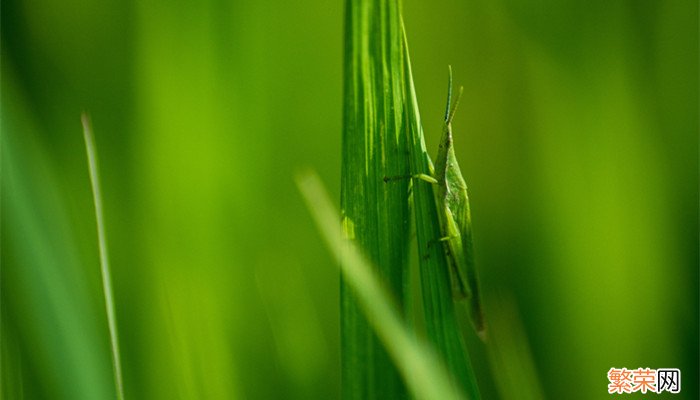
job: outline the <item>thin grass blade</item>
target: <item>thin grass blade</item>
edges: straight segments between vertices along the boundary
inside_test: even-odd
[[[81,118],[85,143],[95,211],[103,289],[107,318],[109,327],[111,348],[115,383],[118,400],[124,400],[124,395],[118,336],[117,323],[115,310],[108,251],[103,212],[102,200],[99,177],[98,164],[92,129],[89,117],[84,113]]]

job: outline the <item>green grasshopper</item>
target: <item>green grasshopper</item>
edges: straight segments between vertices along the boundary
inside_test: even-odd
[[[442,136],[439,147],[435,167],[431,167],[431,175],[423,174],[413,176],[436,185],[436,190],[434,191],[442,237],[436,241],[443,243],[446,256],[448,261],[453,298],[458,304],[467,301],[468,310],[474,329],[484,341],[486,337],[486,326],[482,308],[478,277],[474,261],[470,208],[466,183],[462,175],[454,152],[452,130],[451,124],[463,91],[461,86],[453,109],[451,108],[452,86],[452,72],[450,67],[447,104]]]
[[[450,67],[448,94],[443,132],[438,151],[433,177],[437,182],[437,188],[434,192],[440,221],[441,232],[443,236],[440,240],[445,243],[446,257],[450,266],[450,273],[453,297],[457,300],[467,300],[469,304],[469,312],[474,329],[484,339],[486,334],[486,328],[481,301],[478,276],[474,260],[471,217],[467,186],[461,172],[454,152],[452,130],[451,124],[464,89],[461,86],[454,107],[450,111],[452,92],[452,72]]]

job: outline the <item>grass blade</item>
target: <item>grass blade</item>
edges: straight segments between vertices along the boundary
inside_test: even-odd
[[[111,281],[111,276],[106,235],[104,224],[102,201],[99,179],[98,165],[93,133],[89,118],[84,112],[81,117],[89,170],[95,210],[100,259],[101,271],[107,318],[109,327],[114,377],[118,400],[124,400],[124,395],[117,326],[113,292]]]
[[[408,261],[410,222],[408,180],[400,181],[387,185],[382,179],[386,176],[404,175],[408,173],[407,136],[404,121],[403,61],[402,56],[399,5],[398,0],[347,0],[346,7],[344,102],[344,126],[342,142],[341,213],[347,227],[351,227],[355,242],[364,252],[402,307],[407,304],[405,291]],[[388,398],[405,398],[406,390],[396,370],[359,308],[353,293],[341,278],[341,324],[343,396],[347,399]]]
[[[416,216],[416,227],[421,280],[426,326],[429,338],[437,348],[456,380],[471,399],[479,399],[480,396],[474,372],[461,336],[461,327],[456,318],[455,309],[448,273],[448,265],[442,246],[429,245],[441,236],[438,216],[433,193],[434,185],[415,178],[413,188],[413,197]],[[410,164],[412,173],[425,173],[433,169],[426,149],[411,69],[407,42],[404,33],[405,69],[405,82],[407,94],[407,122],[410,133]]]
[[[341,228],[337,223],[337,215],[317,175],[309,173],[298,178],[297,183],[316,224],[334,256],[341,266],[341,271],[347,283],[355,294],[361,308],[398,368],[412,394],[418,399],[442,399],[449,400],[462,398],[457,389],[452,383],[447,372],[426,344],[417,339],[402,320],[389,295],[381,284],[380,279],[352,241],[343,238]]]

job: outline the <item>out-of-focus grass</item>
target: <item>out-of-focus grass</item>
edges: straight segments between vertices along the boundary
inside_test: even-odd
[[[103,315],[93,217],[79,124],[79,111],[90,109],[99,146],[107,228],[110,242],[127,398],[172,399],[202,396],[336,398],[340,390],[337,277],[294,188],[290,172],[300,165],[312,165],[337,194],[341,126],[342,4],[325,2],[277,3],[74,2],[6,0],[2,6],[2,305],[3,391],[23,390],[25,398],[85,399],[108,398],[112,393],[107,325]],[[466,89],[457,118],[460,166],[470,182],[476,252],[486,297],[501,287],[514,295],[547,398],[593,398],[605,393],[605,372],[611,367],[680,367],[685,379],[698,375],[697,48],[698,3],[690,1],[633,3],[544,1],[536,5],[507,1],[438,2],[404,2],[415,79],[429,150],[437,147],[444,102],[444,67],[452,63]],[[489,372],[485,351],[472,354],[476,372]],[[683,396],[697,397],[697,381],[683,379]],[[266,304],[273,302],[299,312],[294,320]],[[495,398],[494,387],[480,386],[484,398]],[[320,338],[311,347],[303,337]]]
[[[538,374],[538,370],[533,360],[531,348],[516,305],[511,296],[498,293],[491,297],[490,306],[487,311],[489,316],[490,334],[488,350],[490,354],[492,376],[497,387],[500,398],[506,400],[535,400],[545,398],[541,385],[541,378]]]

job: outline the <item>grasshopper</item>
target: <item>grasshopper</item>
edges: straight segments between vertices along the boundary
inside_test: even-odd
[[[452,72],[450,67],[449,72],[448,95],[442,137],[440,141],[434,172],[432,177],[436,182],[437,188],[434,192],[439,216],[442,238],[449,266],[453,297],[457,301],[467,300],[469,304],[469,312],[474,329],[481,337],[485,339],[486,329],[481,301],[478,276],[474,260],[471,217],[467,186],[461,172],[454,152],[452,130],[452,121],[463,91],[461,86],[453,108],[451,110],[452,84]]]
[[[453,298],[458,305],[466,302],[472,325],[482,340],[486,340],[486,328],[481,301],[478,276],[474,260],[470,208],[466,182],[463,177],[454,152],[452,130],[451,124],[464,88],[460,88],[454,107],[451,106],[452,90],[452,71],[450,66],[449,71],[448,94],[442,136],[439,146],[435,167],[431,166],[431,174],[419,174],[412,176],[436,185],[434,192],[442,237],[437,240],[443,245],[449,267],[449,272]],[[384,178],[389,181],[394,178]]]

